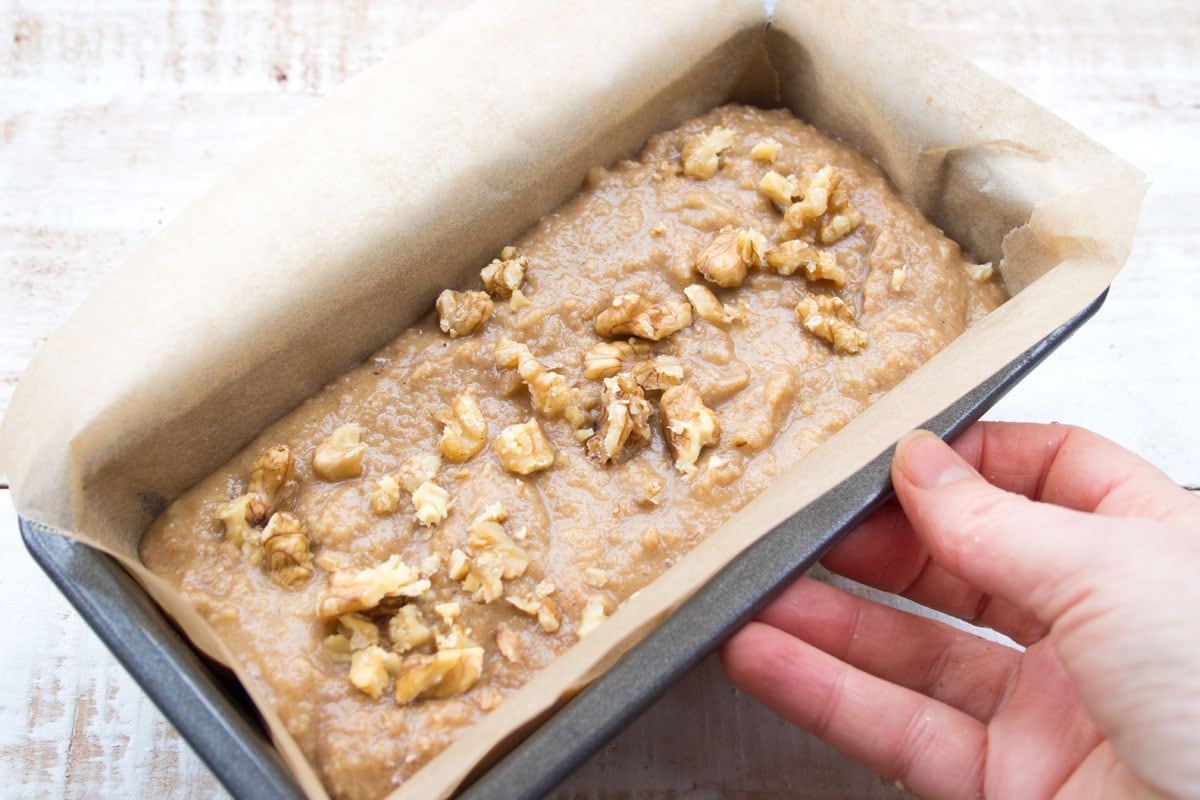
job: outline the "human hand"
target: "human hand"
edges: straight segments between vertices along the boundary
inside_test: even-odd
[[[876,513],[828,554],[823,563],[834,572],[1006,635],[1026,649],[1016,649],[926,618],[877,604],[805,577],[795,583],[723,647],[721,657],[729,677],[767,707],[919,795],[929,797],[1200,797],[1200,503],[1152,466],[1095,434],[1070,426],[984,423],[972,427],[950,447],[923,431],[901,441],[891,468],[897,499]]]

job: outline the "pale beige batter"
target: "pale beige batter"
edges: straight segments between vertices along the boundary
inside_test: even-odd
[[[438,310],[263,433],[223,469],[179,498],[145,534],[141,557],[189,598],[245,662],[336,798],[380,798],[684,553],[788,468],[1006,297],[999,284],[897,196],[874,163],[782,112],[727,106],[650,140],[638,159],[588,171],[581,194],[539,222],[484,270],[479,283],[440,297]]]

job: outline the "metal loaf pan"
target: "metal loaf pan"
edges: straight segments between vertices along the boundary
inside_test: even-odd
[[[890,466],[893,448],[887,449],[851,477],[767,533],[734,560],[605,673],[463,791],[461,797],[473,800],[541,797],[638,716],[690,668],[706,657],[789,583],[815,564],[836,542],[891,495]],[[226,671],[200,658],[135,581],[110,557],[20,518],[22,540],[39,565],[234,797],[276,800],[304,797],[260,727],[248,699]],[[1107,290],[1081,312],[921,426],[950,440],[970,425],[1099,309],[1107,295]]]

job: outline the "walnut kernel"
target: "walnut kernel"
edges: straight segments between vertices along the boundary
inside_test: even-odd
[[[797,184],[797,179],[795,175],[784,176],[772,170],[764,174],[757,185],[758,191],[778,206],[785,207],[791,204],[798,191]]]
[[[362,461],[368,446],[361,442],[362,428],[353,422],[339,427],[317,447],[312,460],[313,471],[320,479],[330,482],[337,482],[360,476],[362,472]]]
[[[419,571],[403,563],[398,555],[393,555],[386,562],[370,568],[348,568],[336,571],[329,576],[327,584],[318,597],[317,613],[320,620],[331,620],[350,612],[369,610],[379,605],[385,598],[404,597],[418,597],[430,589],[430,581],[419,577]]]
[[[650,353],[650,345],[646,342],[633,339],[624,342],[600,342],[587,351],[584,362],[584,376],[591,380],[598,380],[616,375],[638,358]]]
[[[605,378],[599,426],[594,436],[587,441],[587,454],[600,464],[615,462],[624,455],[626,446],[632,449],[648,443],[651,437],[649,420],[653,410],[649,402],[645,400],[643,389],[632,375],[624,373],[617,376]]]
[[[395,513],[399,508],[401,491],[401,486],[395,478],[389,475],[384,475],[373,484],[370,493],[369,502],[372,512],[379,516]]]
[[[635,294],[625,294],[614,297],[609,307],[599,313],[595,320],[595,331],[605,337],[633,336],[654,341],[658,341],[692,324],[692,310],[689,303],[672,300],[654,306],[642,296]]]
[[[753,160],[773,163],[776,159],[782,147],[781,143],[773,139],[768,138],[758,142],[752,147],[750,156]]]
[[[443,458],[449,463],[464,463],[480,451],[486,442],[487,432],[486,421],[474,397],[467,392],[457,396],[452,403],[451,408],[452,416],[444,420],[444,428],[440,443],[440,451]]]
[[[660,402],[665,436],[674,456],[674,463],[677,470],[685,476],[697,473],[696,463],[704,446],[718,443],[720,435],[720,426],[715,413],[704,404],[699,392],[689,385],[681,385],[665,391]]]
[[[628,372],[642,389],[648,392],[661,391],[680,384],[685,376],[682,362],[675,356],[658,355],[651,359],[644,359],[633,363],[629,368]]]
[[[440,650],[432,655],[415,655],[403,659],[395,679],[395,697],[397,703],[403,705],[422,697],[431,698],[444,698],[465,692],[475,684],[482,672],[483,650],[480,646]]]
[[[437,299],[436,304],[440,328],[452,338],[466,336],[478,330],[489,318],[494,308],[493,302],[486,292],[476,291],[458,292],[447,289],[442,292]]]
[[[553,465],[555,456],[552,446],[537,420],[531,418],[528,422],[509,426],[503,429],[495,440],[493,446],[502,467],[511,472],[521,475],[527,475],[547,468]]]
[[[411,457],[401,464],[396,477],[402,487],[411,494],[423,483],[434,480],[441,466],[440,457],[431,454],[423,453]]]
[[[577,635],[581,638],[586,637],[608,618],[605,598],[600,595],[590,595],[582,612],[580,622],[577,628]]]
[[[281,493],[287,483],[294,475],[294,459],[290,450],[286,445],[277,445],[267,449],[256,461],[252,468],[247,489],[247,494],[258,494],[265,502],[267,516],[277,508]]]
[[[528,388],[534,409],[545,416],[552,418],[563,417],[576,428],[585,427],[588,416],[580,409],[576,390],[570,386],[564,377],[546,368],[532,354],[527,346],[502,336],[495,346],[495,358],[497,366],[502,369],[515,369]]]
[[[412,494],[416,518],[421,526],[431,526],[436,525],[445,519],[448,514],[450,505],[450,495],[445,489],[432,481],[425,481]]]
[[[519,290],[524,281],[527,264],[527,259],[523,256],[517,257],[514,250],[506,259],[503,253],[512,249],[506,247],[500,258],[494,260],[481,270],[481,278],[488,293],[496,297],[507,299],[511,298],[514,292]]]
[[[796,313],[800,322],[808,331],[832,344],[836,349],[850,354],[857,353],[869,343],[869,334],[855,326],[852,311],[841,298],[827,295],[809,295],[801,300],[796,307]]]
[[[837,262],[833,254],[826,251],[819,251],[801,240],[790,240],[781,243],[766,254],[766,264],[781,275],[789,276],[801,268],[809,280],[827,280],[839,287],[844,286],[847,278],[846,272]]]
[[[349,679],[353,686],[374,699],[378,699],[386,689],[390,680],[391,672],[398,671],[401,667],[400,657],[393,653],[389,653],[375,644],[362,650],[355,651],[352,655]]]
[[[396,614],[389,619],[387,630],[389,639],[394,650],[400,653],[404,653],[423,646],[432,640],[432,632],[426,624],[419,609],[414,604],[406,604],[400,608]]]
[[[720,126],[715,126],[711,130],[688,141],[682,148],[681,157],[684,175],[699,179],[708,179],[714,176],[719,166],[719,154],[733,145],[736,140],[734,132]]]
[[[285,587],[294,588],[308,580],[313,571],[309,536],[304,526],[296,516],[287,512],[276,512],[270,519],[262,533],[261,543],[265,551],[267,571],[273,582]]]
[[[691,284],[684,289],[684,293],[693,307],[697,316],[701,319],[716,325],[726,326],[741,318],[739,314],[720,302],[713,292],[702,284]]]

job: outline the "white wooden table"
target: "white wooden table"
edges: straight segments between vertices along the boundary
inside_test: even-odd
[[[363,0],[172,0],[162,3],[0,0],[0,414],[32,352],[99,280],[231,164],[332,86],[430,28],[461,3],[408,0],[377,8]],[[889,7],[900,16],[1027,93],[1142,168],[1152,182],[1133,255],[1099,315],[991,413],[994,418],[1070,421],[1091,427],[1150,459],[1193,492],[1200,486],[1200,353],[1195,332],[1200,286],[1200,8],[1187,0],[1118,0],[1097,11],[1094,3],[970,0],[949,11],[937,0],[904,0]],[[18,798],[202,798],[223,796],[221,788],[30,560],[20,543],[9,494],[0,487],[0,604],[9,620],[0,633],[0,796]],[[775,719],[731,688],[710,660],[561,787],[561,797],[898,797],[899,790]]]

